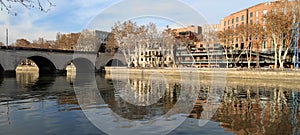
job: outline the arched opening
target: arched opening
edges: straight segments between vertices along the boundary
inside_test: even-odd
[[[39,69],[39,73],[42,74],[51,74],[56,72],[56,69],[54,65],[51,61],[46,58],[39,56],[33,56],[28,58],[28,59],[32,60],[37,66]]]
[[[0,73],[3,73],[4,71],[4,69],[0,63]]]
[[[15,70],[16,70],[17,73],[28,72],[32,73],[34,72],[38,73],[39,71],[39,69],[35,62],[29,59],[25,59],[21,61],[18,65]]]
[[[77,58],[71,61],[73,62],[71,62],[75,67],[76,73],[94,73],[96,70],[94,65],[90,60],[83,58]]]
[[[111,59],[111,60],[107,62],[106,66],[111,67],[121,67],[125,66],[122,61],[121,61],[117,59]]]
[[[19,63],[15,70],[16,72],[16,80],[19,85],[23,88],[34,91],[39,91],[44,89],[52,85],[55,79],[55,75],[50,74],[53,73],[57,70],[56,69],[52,63],[52,62],[45,58],[37,56],[32,56],[34,57],[30,57],[23,60]]]
[[[68,63],[65,69],[66,69],[67,82],[71,84],[73,84],[73,82],[76,76],[76,66],[71,62],[69,63]]]

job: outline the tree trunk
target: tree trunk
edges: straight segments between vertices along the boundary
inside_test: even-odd
[[[277,52],[277,44],[275,34],[272,34],[274,45],[274,52],[275,50],[274,55],[274,61],[275,59],[274,64],[274,68],[277,68],[277,63],[278,59]]]
[[[256,67],[259,68],[260,66],[260,53],[258,52],[256,52]]]
[[[250,54],[248,61],[248,69],[251,68],[251,67],[252,53],[251,54],[252,50],[251,45],[250,47],[249,54],[250,52],[249,56]]]
[[[278,55],[279,65],[282,70],[283,67],[282,54],[282,48],[281,44],[278,51]]]
[[[225,48],[225,55],[226,59],[225,57],[226,61],[226,68],[229,68],[229,64],[228,59],[229,61],[228,55],[227,48]]]

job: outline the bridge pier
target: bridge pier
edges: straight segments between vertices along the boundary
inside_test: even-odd
[[[16,75],[16,71],[14,70],[8,70],[0,72],[0,75],[8,77],[14,77]]]
[[[57,69],[55,73],[56,74],[66,74],[67,72],[67,70],[59,70]]]

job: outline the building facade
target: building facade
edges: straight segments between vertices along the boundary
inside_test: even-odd
[[[272,7],[279,3],[277,2],[264,2],[239,11],[231,14],[230,15],[223,18],[220,22],[220,30],[223,31],[227,30],[229,29],[234,30],[238,27],[242,25],[247,25],[260,24],[264,27],[266,20],[264,17],[267,13],[271,11]],[[261,51],[266,51],[271,50],[271,49],[273,45],[271,45],[271,39],[270,38],[262,40]],[[243,44],[243,41],[236,36],[235,36],[232,42],[232,43],[236,48],[243,49],[244,46],[248,46]]]

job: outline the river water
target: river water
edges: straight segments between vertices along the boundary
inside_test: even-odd
[[[172,115],[170,121],[174,120],[179,123],[172,130],[162,133],[175,134],[244,134],[300,134],[300,115],[299,94],[300,88],[295,84],[289,84],[271,80],[266,81],[262,80],[255,81],[236,79],[227,79],[226,84],[219,95],[217,106],[216,110],[210,113],[212,114],[204,124],[202,120],[205,110],[211,108],[207,106],[210,92],[213,88],[210,79],[202,79],[195,91],[190,91],[191,97],[183,100],[180,95],[192,88],[184,86],[177,80],[172,77],[165,77],[168,81],[161,81],[158,79],[150,79],[146,77],[132,77],[126,80],[131,88],[126,90],[127,84],[119,80],[115,81],[108,75],[97,74],[95,78],[99,94],[90,93],[88,97],[81,94],[84,90],[88,91],[89,85],[95,85],[91,83],[78,84],[75,76],[55,76],[45,75],[41,76],[36,73],[17,73],[16,76],[10,77],[5,76],[0,78],[0,135],[38,134],[106,134],[104,133],[122,134],[122,130],[131,129],[133,132],[142,126],[135,124],[140,122],[149,123],[159,121],[159,116]],[[189,113],[181,113],[175,114],[176,103],[188,100],[193,100],[192,108],[188,108],[189,104],[185,105]],[[98,112],[102,113],[100,126],[88,116],[90,112]],[[167,127],[160,127],[149,128],[149,133],[156,133],[155,130],[166,129]],[[101,102],[93,101],[95,95],[100,97]],[[87,105],[87,100],[95,106]],[[84,85],[83,89],[78,90],[79,87]],[[168,114],[171,109],[174,113]],[[161,123],[168,121],[165,118]],[[124,134],[129,133],[124,130]],[[129,126],[123,126],[129,123]]]

